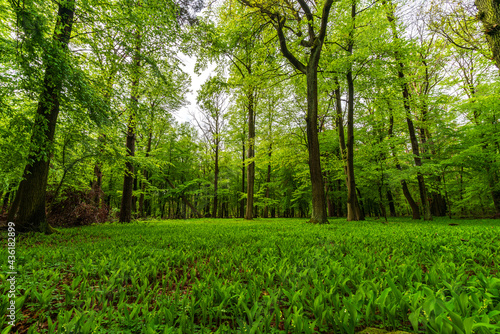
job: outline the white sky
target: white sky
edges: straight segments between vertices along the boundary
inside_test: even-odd
[[[176,120],[180,123],[188,122],[193,124],[193,118],[189,115],[197,112],[196,98],[197,92],[203,83],[204,83],[215,68],[215,65],[211,65],[199,75],[194,72],[194,68],[196,63],[196,58],[183,55],[180,57],[184,64],[185,65],[180,67],[184,70],[183,71],[190,75],[191,79],[191,84],[190,88],[191,92],[187,94],[186,99],[189,104],[178,111],[174,113]]]

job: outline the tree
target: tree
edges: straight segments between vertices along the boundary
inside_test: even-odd
[[[412,119],[411,106],[411,95],[409,87],[409,83],[405,73],[405,67],[400,50],[395,49],[394,55],[397,65],[397,74],[400,81],[402,95],[408,129],[415,164],[418,168],[422,166],[422,160],[420,156],[420,152],[418,140],[416,134],[414,123]],[[427,196],[427,190],[423,174],[420,170],[417,173],[420,197],[423,208],[424,220],[431,220],[432,218],[430,207]],[[395,17],[393,5],[390,1],[383,0],[382,3],[389,8],[387,8],[387,19],[391,25],[391,28],[394,41],[400,42],[401,40],[397,32],[397,29],[395,23]]]
[[[59,111],[60,97],[64,79],[64,74],[68,67],[67,51],[73,25],[75,10],[75,0],[69,0],[59,4],[53,36],[53,40],[46,52],[45,65],[44,84],[38,100],[38,105],[31,137],[31,147],[26,166],[23,173],[23,179],[20,184],[14,201],[10,209],[8,219],[16,222],[16,230],[20,232],[37,231],[50,234],[53,230],[47,223],[45,209],[45,195],[50,159]],[[18,3],[12,1],[20,22],[26,19],[23,10]]]
[[[306,76],[307,88],[307,110],[306,123],[309,159],[309,166],[312,189],[312,214],[310,222],[315,223],[328,223],[327,216],[323,176],[321,166],[318,133],[318,67],[322,49],[326,37],[328,20],[333,0],[325,0],[321,8],[315,8],[317,12],[312,12],[310,7],[305,0],[300,0],[287,6],[280,6],[273,3],[265,3],[248,0],[239,0],[247,6],[258,9],[263,17],[274,26],[279,40],[280,50],[283,55],[295,69]],[[307,60],[306,65],[294,55],[289,47],[292,38],[297,38],[300,45],[308,50],[303,57]],[[301,26],[303,21],[306,21],[307,31],[306,37],[302,37]],[[295,29],[288,27],[286,22],[296,24]],[[294,32],[294,36],[288,33],[288,31]]]
[[[228,95],[226,83],[219,77],[212,77],[206,81],[198,92],[197,101],[202,113],[202,120],[196,121],[214,154],[214,183],[212,218],[220,216],[218,199],[219,169],[219,158],[222,142],[222,136],[225,125],[225,114],[227,110],[227,105]]]

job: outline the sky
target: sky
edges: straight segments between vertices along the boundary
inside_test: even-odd
[[[191,80],[190,93],[188,93],[186,98],[188,105],[175,112],[174,115],[176,119],[179,123],[189,122],[193,124],[193,120],[191,114],[196,114],[197,112],[196,98],[197,94],[196,93],[200,88],[203,83],[204,83],[215,68],[215,64],[211,65],[204,71],[199,75],[194,72],[194,68],[196,63],[196,58],[183,55],[180,57],[185,66],[181,66],[182,70],[191,76]]]

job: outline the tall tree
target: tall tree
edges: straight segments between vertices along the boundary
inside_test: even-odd
[[[274,26],[279,42],[281,53],[295,69],[306,76],[307,88],[307,109],[306,124],[309,159],[309,167],[312,189],[312,214],[310,222],[315,223],[327,223],[326,201],[323,176],[321,166],[318,133],[318,67],[322,49],[326,37],[329,14],[334,0],[325,0],[322,6],[312,7],[317,10],[313,12],[306,0],[298,0],[285,6],[281,6],[273,2],[262,2],[247,0],[238,0],[247,6],[258,9],[263,17]],[[308,50],[301,58],[308,60],[305,64],[293,54],[293,49],[288,48],[294,38],[298,39],[296,43]],[[308,32],[304,35],[301,30],[304,21]],[[295,28],[290,28],[287,24],[296,24]],[[288,30],[294,31],[294,35],[288,34]]]
[[[219,77],[211,77],[202,86],[198,93],[197,100],[199,106],[202,112],[201,121],[196,120],[205,137],[208,142],[213,153],[214,164],[213,201],[212,217],[220,217],[218,197],[219,188],[219,167],[220,153],[222,146],[222,137],[225,124],[225,114],[227,110],[227,105],[228,95],[226,83]]]
[[[394,55],[397,65],[397,72],[400,82],[404,108],[413,155],[415,164],[417,168],[422,166],[422,160],[420,153],[419,144],[413,120],[412,121],[411,104],[411,96],[408,79],[405,73],[405,65],[402,58],[401,51],[396,49]],[[420,168],[417,172],[417,177],[421,203],[423,208],[424,220],[431,220],[432,218],[424,177]],[[399,43],[401,40],[398,34],[395,21],[396,19],[392,2],[383,0],[382,3],[387,7],[387,19],[391,25],[392,34],[395,41]]]
[[[53,231],[47,222],[45,210],[45,194],[51,154],[59,111],[61,92],[63,86],[64,74],[68,67],[67,51],[73,25],[75,12],[75,0],[70,0],[59,3],[53,35],[53,41],[46,50],[44,82],[38,101],[38,105],[31,137],[31,149],[23,175],[23,179],[17,191],[15,199],[9,213],[8,219],[17,222],[16,230],[20,232],[37,231],[48,233]],[[20,22],[26,19],[24,10],[19,3],[12,1]],[[29,29],[25,24],[22,28]]]
[[[497,0],[475,0],[475,4],[478,10],[477,18],[483,23],[485,36],[493,55],[493,59],[498,69],[500,70],[500,6]]]

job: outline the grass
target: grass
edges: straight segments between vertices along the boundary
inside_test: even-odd
[[[17,327],[11,332],[28,333],[331,333],[379,332],[375,328],[423,333],[500,333],[500,282],[499,278],[500,220],[437,220],[428,222],[393,219],[386,224],[380,221],[352,222],[333,218],[330,225],[307,225],[303,219],[259,219],[249,222],[238,219],[203,219],[180,221],[153,221],[63,229],[60,234],[23,236],[16,244],[17,290]],[[6,314],[8,285],[2,275],[2,298],[0,302],[0,314]],[[1,268],[7,268],[7,252],[2,251]],[[7,321],[4,315],[0,320],[0,326],[5,329]]]

